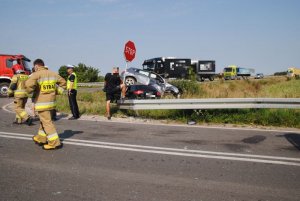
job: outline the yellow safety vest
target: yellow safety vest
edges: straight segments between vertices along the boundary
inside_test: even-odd
[[[72,73],[72,74],[68,76],[67,83],[67,88],[69,91],[71,83],[69,79],[70,76],[72,75],[76,76],[75,77],[73,85],[73,88],[71,88],[77,90],[77,76],[75,72]]]

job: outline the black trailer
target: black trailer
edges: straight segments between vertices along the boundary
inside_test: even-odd
[[[189,70],[191,67],[191,59],[183,58],[163,57],[159,57],[157,58],[149,59],[144,61],[143,65],[143,69],[145,70],[152,71],[160,75],[165,78],[187,78],[189,74]]]
[[[203,81],[206,79],[210,79],[208,80],[213,81],[215,77],[216,74],[215,73],[216,68],[215,61],[213,60],[193,60],[192,62],[192,66],[197,76],[197,80],[199,81]]]

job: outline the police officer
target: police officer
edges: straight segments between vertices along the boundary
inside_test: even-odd
[[[35,71],[29,78],[25,83],[27,92],[34,94],[35,111],[37,111],[40,121],[40,127],[37,135],[33,136],[33,140],[36,144],[43,145],[43,149],[48,150],[57,149],[62,147],[58,134],[54,125],[51,118],[51,110],[55,109],[56,105],[56,97],[57,91],[61,91],[66,88],[66,81],[60,76],[56,73],[45,68],[44,62],[40,59],[36,59],[34,62]]]
[[[22,70],[22,68],[17,66],[13,68],[15,74],[12,78],[8,91],[9,98],[14,96],[14,103],[16,115],[16,119],[14,123],[20,125],[18,124],[26,123],[27,125],[31,125],[32,123],[32,119],[27,113],[25,110],[25,106],[27,102],[28,97],[27,93],[25,89],[25,82],[28,78],[28,75],[26,75],[24,70]]]
[[[74,71],[74,66],[72,65],[67,65],[67,72],[69,76],[68,75],[67,84],[68,96],[70,108],[71,111],[73,116],[70,118],[68,119],[71,120],[75,120],[79,118],[80,116],[77,102],[76,98],[77,94],[77,76],[75,72]]]

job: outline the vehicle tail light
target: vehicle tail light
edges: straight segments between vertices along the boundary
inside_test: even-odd
[[[161,93],[159,92],[156,93],[157,96],[161,96]]]
[[[140,95],[144,93],[144,91],[142,90],[139,90],[132,92],[136,95]]]

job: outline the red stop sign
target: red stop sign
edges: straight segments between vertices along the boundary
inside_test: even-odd
[[[125,45],[124,51],[124,55],[127,62],[132,62],[130,61],[134,60],[136,52],[136,50],[134,42],[130,41],[128,41]]]

